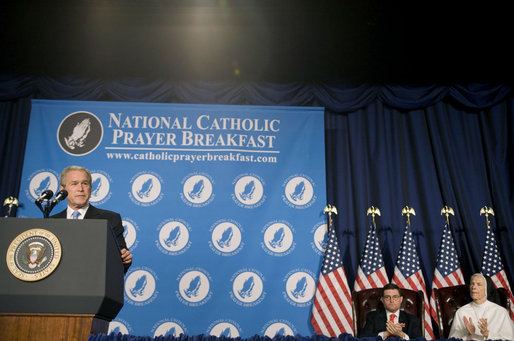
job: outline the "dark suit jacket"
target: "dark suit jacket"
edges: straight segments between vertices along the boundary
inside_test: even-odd
[[[89,204],[89,207],[85,214],[84,219],[106,219],[112,230],[120,250],[124,248],[127,249],[125,240],[123,236],[124,228],[122,224],[121,216],[117,213],[112,211],[97,208]],[[62,218],[66,219],[66,208],[64,210],[50,217],[51,218]],[[125,273],[131,264],[124,264]]]
[[[375,310],[377,311],[372,311],[367,314],[365,323],[360,333],[359,337],[373,337],[386,330],[386,314],[385,310]],[[403,328],[403,332],[407,334],[411,340],[417,338],[424,336],[421,334],[420,319],[415,316],[400,310],[399,323],[405,323],[405,327]]]

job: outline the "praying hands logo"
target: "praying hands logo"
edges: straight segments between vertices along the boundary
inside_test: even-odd
[[[291,295],[295,298],[297,298],[304,297],[307,287],[307,280],[306,276],[304,276],[299,280],[297,281],[295,289],[294,288],[291,292]]]
[[[290,194],[291,199],[294,201],[299,201],[303,199],[303,197],[305,190],[305,185],[304,181],[300,181],[295,187],[294,192]]]
[[[301,209],[307,208],[311,206],[316,198],[314,188],[314,182],[306,175],[298,176],[300,175],[293,175],[287,179],[284,183],[284,192],[283,199],[287,205],[294,208]]]
[[[49,189],[51,182],[50,176],[46,176],[39,184],[38,189],[37,187],[34,191],[37,195],[38,196],[46,190]]]
[[[188,298],[197,297],[201,286],[201,281],[200,276],[195,276],[190,282],[188,288],[184,290],[184,293]]]
[[[170,329],[165,332],[163,336],[176,336],[175,334],[176,330],[175,327],[171,327]]]
[[[184,333],[184,330],[178,323],[174,322],[165,322],[156,328],[153,337],[156,338],[160,336],[167,337],[165,336],[177,337]]]
[[[147,198],[150,196],[152,188],[153,188],[153,183],[152,178],[148,178],[147,180],[143,182],[140,189],[136,191],[136,193],[138,196],[138,197],[142,199]]]
[[[189,197],[193,200],[194,200],[201,197],[203,189],[204,189],[204,181],[203,179],[199,179],[201,180],[197,181],[190,192],[188,192]]]
[[[59,145],[63,150],[65,152],[71,155],[76,156],[89,154],[99,146],[103,138],[103,127],[99,118],[92,113],[84,111],[78,111],[70,114],[62,120],[57,130],[57,137]]]
[[[130,290],[130,292],[134,297],[143,296],[145,288],[147,284],[147,276],[145,275],[143,275],[139,278],[138,278],[135,284]]]
[[[164,240],[164,244],[168,246],[168,247],[175,246],[176,246],[180,236],[181,235],[180,230],[180,226],[177,225],[171,229],[169,235],[167,236],[169,237]]]
[[[223,337],[230,338],[231,336],[231,332],[230,327],[225,328],[222,332],[221,332],[219,337]]]
[[[68,147],[73,150],[77,147],[84,147],[84,142],[88,135],[91,129],[91,122],[89,118],[85,118],[80,122],[77,123],[73,129],[72,133],[69,137],[64,137],[65,142]]]
[[[274,336],[285,336],[286,334],[285,329],[286,328],[282,327],[278,330],[277,331]]]
[[[226,247],[230,247],[231,241],[234,234],[233,235],[233,231],[232,227],[228,227],[228,228],[224,230],[220,239],[217,240],[217,244],[222,248]]]
[[[269,243],[272,248],[278,248],[282,247],[282,244],[284,240],[285,234],[284,229],[282,226],[275,231],[273,238]]]
[[[243,299],[247,297],[251,297],[254,286],[254,278],[253,276],[249,276],[245,281],[241,290],[238,291],[238,293]]]
[[[251,200],[256,187],[255,184],[254,180],[250,180],[245,186],[243,192],[242,192],[239,194],[241,198],[243,201],[250,200]]]

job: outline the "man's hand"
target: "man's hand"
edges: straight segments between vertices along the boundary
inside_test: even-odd
[[[389,337],[390,336],[399,336],[404,339],[405,335],[403,331],[403,327],[406,325],[403,323],[394,323],[390,321],[386,321],[386,331],[384,334],[385,338]]]
[[[133,257],[129,250],[128,250],[124,248],[121,251],[121,256],[123,264],[128,264],[132,263],[132,257]]]
[[[475,326],[472,321],[471,316],[468,320],[468,318],[464,316],[463,319],[464,324],[470,336],[473,337],[475,334]]]

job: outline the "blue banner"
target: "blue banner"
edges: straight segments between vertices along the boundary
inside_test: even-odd
[[[18,217],[43,217],[33,201],[46,188],[57,192],[59,172],[68,165],[82,165],[92,172],[93,188],[90,202],[96,206],[118,212],[122,216],[127,244],[135,257],[125,278],[125,304],[115,320],[111,322],[109,331],[137,335],[190,335],[205,334],[243,338],[255,335],[309,335],[313,333],[309,318],[326,237],[326,220],[323,214],[326,198],[323,108],[303,107],[242,106],[33,100],[24,164]],[[53,214],[66,208],[64,201],[54,209]]]

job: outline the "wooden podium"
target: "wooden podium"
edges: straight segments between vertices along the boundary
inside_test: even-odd
[[[0,218],[0,340],[86,340],[90,334],[107,333],[109,322],[114,319],[123,306],[124,298],[124,270],[119,250],[112,232],[106,220],[31,219],[27,218]],[[44,243],[47,231],[58,240],[59,247],[55,250]],[[47,264],[46,270],[37,273],[39,265],[42,269],[52,256],[60,255],[60,260],[53,268]],[[38,254],[40,258],[30,253],[28,245],[42,244],[44,251]],[[14,259],[19,261],[21,268],[16,268]]]

